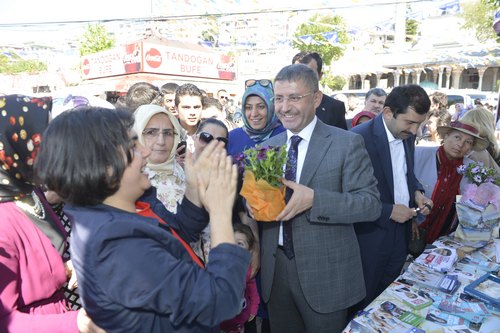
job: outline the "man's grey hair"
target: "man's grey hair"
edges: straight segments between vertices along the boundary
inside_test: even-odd
[[[305,85],[311,92],[315,92],[319,90],[319,85],[317,73],[313,70],[307,66],[303,64],[294,64],[283,67],[275,77],[275,82],[280,81],[286,81],[291,82],[302,81]]]
[[[387,96],[387,94],[385,90],[381,88],[372,88],[366,93],[365,97],[365,101],[373,94],[378,97]]]

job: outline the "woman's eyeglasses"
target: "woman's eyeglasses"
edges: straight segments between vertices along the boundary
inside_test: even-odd
[[[261,79],[257,80],[253,79],[250,79],[245,81],[245,88],[247,88],[253,86],[258,83],[260,85],[263,87],[268,87],[268,86],[272,88],[273,87],[272,82],[271,80],[265,79]]]
[[[199,134],[199,138],[203,143],[207,144],[211,142],[211,141],[215,139],[221,142],[224,142],[227,147],[228,141],[228,139],[223,137],[220,137],[214,138],[214,136],[206,132],[200,132]]]
[[[149,139],[155,139],[161,134],[163,137],[168,138],[173,138],[175,134],[175,133],[173,129],[164,129],[160,131],[160,129],[158,128],[147,128],[142,132],[145,137]]]

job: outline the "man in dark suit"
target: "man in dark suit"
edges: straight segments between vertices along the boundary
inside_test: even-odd
[[[420,208],[420,212],[425,215],[429,214],[432,207],[432,201],[423,195],[423,187],[416,178],[414,172],[414,151],[415,137],[418,127],[425,119],[430,107],[430,100],[424,89],[417,85],[396,86],[387,97],[381,114],[369,121],[355,127],[351,131],[362,135],[378,181],[377,185],[382,203],[382,215],[373,223],[357,223],[355,227],[360,247],[367,295],[360,307],[366,306],[384,290],[400,273],[407,256],[407,238],[410,234],[411,221],[417,214],[415,208]]]
[[[363,299],[365,294],[361,263],[353,223],[375,220],[380,214],[381,206],[372,167],[361,137],[349,132],[325,124],[315,116],[315,111],[321,100],[317,74],[302,63],[283,67],[275,78],[274,93],[275,112],[287,131],[267,140],[263,145],[278,146],[286,144],[289,151],[293,149],[298,154],[288,162],[297,167],[293,180],[284,180],[284,184],[293,192],[285,208],[277,217],[277,222],[262,223],[261,262],[262,296],[268,307],[272,332],[302,333],[307,332],[322,333],[341,332],[345,326],[347,308]]]
[[[320,120],[326,124],[347,130],[347,125],[345,117],[346,111],[344,103],[329,96],[323,94],[320,105],[316,109],[316,115]],[[312,69],[317,72],[320,81],[323,74],[322,70],[323,62],[321,56],[315,52],[310,53],[304,52],[298,52],[292,60],[292,64],[303,63]]]

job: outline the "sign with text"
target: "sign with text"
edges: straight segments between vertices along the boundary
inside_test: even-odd
[[[141,43],[135,43],[92,54],[86,55],[81,58],[81,74],[83,79],[90,79],[124,74],[137,73],[141,71],[141,62],[142,56]]]
[[[157,43],[143,42],[139,42],[84,56],[81,59],[81,74],[83,79],[88,79],[144,72],[182,76],[228,80],[236,80],[237,64],[234,57],[218,53],[191,48],[186,43],[186,48],[174,47]]]
[[[234,57],[224,55],[214,52],[207,52],[186,48],[171,47],[166,45],[156,44],[144,42],[143,47],[144,56],[143,69],[144,72],[150,72],[173,75],[197,77],[228,80],[232,80],[236,79],[237,65]]]

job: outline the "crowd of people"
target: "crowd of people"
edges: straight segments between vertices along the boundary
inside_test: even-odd
[[[428,243],[455,230],[458,222],[453,200],[465,182],[456,167],[476,160],[499,171],[494,115],[480,106],[452,118],[444,94],[437,92],[429,96],[418,84],[394,87],[388,95],[383,88],[372,88],[366,95],[364,109],[351,120],[346,118],[346,105],[320,92],[323,61],[318,53],[300,52],[272,78],[246,80],[239,113],[229,110],[227,90],[220,90],[212,97],[193,84],[168,83],[159,88],[146,82],[136,83],[114,104],[99,104],[76,96],[62,100],[57,111],[52,99],[16,95],[0,96],[0,217],[0,332],[8,332],[258,332],[341,332],[353,314],[373,301],[399,275],[408,256],[408,241],[423,236]],[[286,206],[273,223],[255,221],[251,206],[238,194],[243,179],[232,159],[250,147],[285,145],[290,157],[282,183],[287,189]],[[81,301],[70,306],[63,289],[76,291]]]

